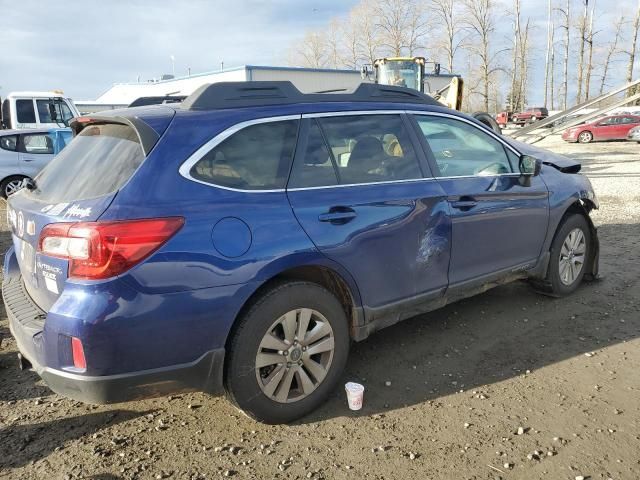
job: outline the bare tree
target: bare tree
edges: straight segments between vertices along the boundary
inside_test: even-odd
[[[618,44],[621,38],[622,28],[624,24],[624,17],[620,17],[615,24],[615,33],[614,38],[609,45],[603,66],[603,70],[599,92],[599,96],[603,94],[610,65],[614,56],[618,53]]]
[[[495,5],[494,0],[465,0],[466,16],[465,22],[476,41],[469,42],[467,49],[479,58],[480,62],[480,72],[482,89],[480,93],[483,100],[483,106],[485,111],[489,111],[489,98],[490,86],[494,75],[500,68],[496,62],[497,56],[504,51],[496,52],[493,46],[495,30],[495,24],[494,11]]]
[[[550,65],[550,104],[551,110],[555,110],[555,92],[554,88],[555,74],[555,23],[552,17],[551,42]]]
[[[352,10],[352,18],[357,19],[356,24],[360,34],[360,54],[365,63],[372,64],[378,56],[380,52],[380,46],[381,42],[379,30],[377,26],[377,21],[374,2],[376,0],[364,0]]]
[[[341,36],[344,30],[344,27],[341,21],[336,18],[331,20],[324,36],[325,41],[326,61],[326,67],[337,69],[341,64],[342,55],[341,52],[342,38]]]
[[[375,11],[377,19],[377,25],[380,30],[382,43],[381,44],[392,56],[401,56],[404,48],[407,46],[406,35],[408,22],[410,21],[407,3],[403,0],[377,0],[375,7]]]
[[[544,99],[543,101],[544,107],[547,107],[548,99],[548,93],[549,77],[550,65],[549,65],[551,53],[552,45],[552,32],[553,28],[552,19],[552,1],[548,0],[548,7],[547,30],[547,44],[545,60],[545,69],[544,92]]]
[[[456,6],[458,4],[457,0],[431,0],[430,11],[436,19],[438,24],[442,26],[442,35],[435,42],[445,54],[449,73],[453,73],[455,57],[457,52],[463,44],[463,27]]]
[[[354,69],[358,69],[363,59],[361,52],[361,33],[359,27],[359,19],[355,14],[355,9],[350,12],[348,17],[343,23],[343,35],[342,39],[343,49],[343,63],[346,68]]]
[[[578,27],[579,31],[579,41],[580,39],[579,48],[577,74],[577,88],[576,103],[580,104],[582,100],[583,84],[583,73],[584,63],[585,45],[587,38],[587,29],[588,7],[589,0],[581,0],[584,4],[583,14]]]
[[[637,43],[638,33],[640,29],[640,0],[639,0],[637,10],[633,27],[631,34],[631,45],[627,53],[629,56],[629,60],[627,72],[627,82],[631,82],[633,79],[633,75],[635,59],[635,55],[637,47]]]
[[[568,94],[568,79],[570,47],[570,22],[571,18],[570,13],[571,0],[566,0],[566,4],[564,9],[558,7],[556,10],[563,14],[563,23],[559,26],[565,30],[563,67],[563,75],[562,90],[563,94],[562,99],[562,106],[563,110],[567,110]]]
[[[520,109],[520,97],[517,86],[519,49],[521,13],[521,0],[514,0],[513,46],[512,57],[511,83],[510,98],[510,107],[512,111],[516,111]]]
[[[521,105],[524,109],[527,97],[528,65],[529,41],[530,21],[528,17],[526,23],[524,30],[521,30],[521,35],[519,41],[520,45],[519,66],[519,74],[520,72],[518,89]]]
[[[592,7],[590,16],[588,33],[587,37],[588,51],[588,60],[586,72],[585,93],[585,100],[588,100],[590,96],[590,82],[593,69],[593,42],[594,36],[599,32],[594,32],[594,22],[595,0],[594,0],[594,4]]]
[[[408,10],[409,20],[407,23],[406,42],[406,46],[409,56],[415,56],[422,45],[422,41],[430,30],[432,30],[431,26],[432,22],[429,21],[429,17],[426,13],[426,7],[420,2],[405,2],[405,4],[409,3],[409,12]]]
[[[308,31],[294,52],[296,64],[301,64],[306,67],[315,68],[322,68],[327,66],[326,38],[320,33],[312,31]]]

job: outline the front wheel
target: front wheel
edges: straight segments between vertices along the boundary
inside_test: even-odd
[[[288,423],[316,409],[334,389],[346,364],[350,341],[347,317],[342,306],[335,296],[319,285],[301,281],[292,281],[275,286],[261,295],[240,319],[228,346],[228,357],[225,363],[225,386],[230,400],[252,418],[269,424]]]
[[[581,143],[590,143],[593,139],[593,134],[588,131],[584,131],[579,134],[578,138],[578,142]]]
[[[547,276],[547,280],[550,285],[552,294],[559,296],[568,295],[577,289],[584,276],[591,247],[591,231],[587,221],[582,214],[572,214],[566,218],[559,228],[554,239],[550,252],[550,262]]]

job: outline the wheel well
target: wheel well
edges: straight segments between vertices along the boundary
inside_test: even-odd
[[[282,272],[269,281],[296,280],[302,280],[311,282],[322,286],[334,294],[341,304],[352,327],[356,319],[354,298],[348,285],[342,277],[334,271],[328,268],[319,266],[301,266]]]
[[[246,310],[251,307],[254,301],[265,292],[276,285],[289,281],[305,281],[317,284],[325,288],[335,295],[341,304],[349,321],[350,332],[353,333],[353,327],[358,324],[359,312],[355,304],[354,296],[345,280],[337,273],[329,268],[315,265],[297,267],[286,270],[274,276],[262,284],[249,298],[245,303],[237,315],[236,320],[241,317]]]
[[[568,207],[563,216],[563,220],[567,215],[575,213],[584,215],[590,221],[589,212],[596,208],[594,203],[588,199],[579,199],[574,202]]]
[[[0,180],[0,183],[4,182],[6,180],[13,178],[20,178],[24,179],[25,178],[30,178],[26,175],[20,174],[11,174],[13,175],[8,175]]]
[[[554,240],[557,233],[565,219],[567,217],[572,214],[578,214],[584,217],[588,225],[592,235],[597,241],[597,233],[596,228],[589,214],[596,206],[594,202],[588,199],[578,199],[568,207],[559,223],[554,234]],[[593,262],[594,260],[593,256],[596,251],[591,251],[591,258],[589,258],[589,262]]]

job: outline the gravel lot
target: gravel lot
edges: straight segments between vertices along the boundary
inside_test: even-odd
[[[636,479],[640,477],[640,165],[640,146],[634,143],[566,144],[556,138],[538,144],[581,160],[599,195],[602,209],[593,216],[600,231],[602,281],[584,285],[576,294],[560,300],[539,296],[524,283],[516,283],[396,325],[353,347],[345,379],[365,383],[365,406],[361,412],[348,412],[343,391],[338,390],[322,409],[292,426],[264,426],[242,416],[226,400],[195,393],[113,406],[90,406],[56,396],[32,373],[16,369],[16,352],[4,311],[0,311],[0,445],[0,478],[32,479],[213,478],[232,476],[236,478],[505,479]],[[0,234],[0,246],[3,251],[10,241],[5,226]]]

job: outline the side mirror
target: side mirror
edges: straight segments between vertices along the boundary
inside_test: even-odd
[[[520,159],[519,164],[520,174],[528,176],[537,176],[540,174],[542,166],[542,161],[534,157],[527,155],[523,155]]]
[[[542,165],[542,161],[534,157],[528,155],[524,155],[520,158],[519,165],[519,169],[521,174],[519,178],[519,182],[521,186],[527,187],[531,186],[531,178],[539,175],[541,171]]]

